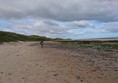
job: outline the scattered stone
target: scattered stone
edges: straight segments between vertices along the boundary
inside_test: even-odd
[[[83,82],[82,78],[80,81]]]
[[[37,65],[39,64],[34,64]]]
[[[7,74],[10,75],[12,75],[12,73]]]
[[[115,77],[115,79],[118,79],[118,77]]]
[[[0,73],[3,74],[3,72]]]
[[[113,71],[118,71],[117,69]]]
[[[80,76],[77,76],[77,79],[80,79]]]
[[[103,78],[99,76],[98,76],[99,79]]]
[[[94,72],[96,72],[96,70],[91,70]]]
[[[54,74],[54,76],[58,76],[58,74]]]
[[[24,77],[20,78],[23,79],[27,79]]]

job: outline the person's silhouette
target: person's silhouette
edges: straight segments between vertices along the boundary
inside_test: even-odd
[[[43,48],[44,43],[42,39],[40,42],[41,47]]]

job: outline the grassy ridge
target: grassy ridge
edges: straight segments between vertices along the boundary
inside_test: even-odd
[[[48,38],[44,36],[34,36],[36,35],[28,36],[20,34],[13,33],[9,32],[6,32],[0,31],[0,42],[11,42],[24,41],[34,41],[47,40],[51,40],[51,38]]]

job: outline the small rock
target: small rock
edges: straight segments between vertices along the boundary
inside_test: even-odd
[[[103,78],[99,76],[98,76],[99,79]]]
[[[8,75],[12,75],[10,72]]]
[[[3,72],[0,73],[3,74]]]
[[[96,72],[96,70],[91,70],[94,72]]]
[[[80,79],[80,76],[77,76],[77,79]]]
[[[34,64],[37,65],[39,64]]]
[[[27,79],[24,77],[20,78],[23,79]]]
[[[83,82],[83,80],[79,80],[82,82]]]
[[[54,74],[54,76],[58,76],[58,74]]]
[[[118,71],[117,69],[113,71]]]

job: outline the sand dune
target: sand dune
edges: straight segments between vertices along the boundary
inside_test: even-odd
[[[0,83],[118,83],[118,52],[107,52],[99,51],[91,49],[74,48],[70,47],[65,47],[58,43],[52,42],[46,42],[44,48],[41,48],[39,42],[20,42],[18,43],[5,43],[1,45],[0,46]]]

